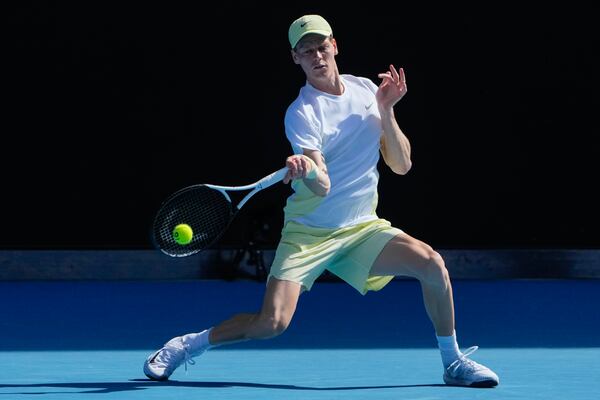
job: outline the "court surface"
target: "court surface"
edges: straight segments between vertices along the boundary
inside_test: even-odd
[[[423,307],[418,282],[407,280],[392,281],[383,291],[362,296],[344,284],[319,282],[300,299],[297,314],[288,331],[278,338],[217,348],[196,359],[196,364],[176,371],[168,383],[147,381],[141,370],[145,356],[173,336],[203,329],[236,312],[252,311],[260,305],[264,283],[248,281],[123,282],[0,282],[0,364],[4,369],[0,381],[0,399],[401,399],[600,399],[600,280],[558,280],[454,281],[458,339],[461,347],[481,346],[472,358],[493,368],[501,378],[501,385],[490,390],[443,386],[441,364],[433,332]]]

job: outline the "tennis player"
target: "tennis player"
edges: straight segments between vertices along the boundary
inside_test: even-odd
[[[272,338],[284,332],[293,317],[300,293],[310,290],[316,279],[326,270],[332,272],[363,294],[381,289],[396,276],[412,277],[420,282],[427,313],[435,329],[443,366],[443,380],[450,385],[492,387],[499,383],[499,377],[488,368],[467,358],[477,347],[473,347],[462,353],[456,341],[453,299],[451,282],[442,257],[427,244],[394,227],[376,214],[379,153],[394,173],[404,175],[411,169],[411,145],[394,118],[394,106],[408,92],[404,70],[390,65],[389,70],[378,75],[381,81],[378,86],[368,79],[339,73],[335,58],[338,53],[338,46],[328,22],[319,15],[305,15],[293,22],[288,29],[292,60],[306,73],[306,83],[296,100],[288,107],[285,117],[286,135],[295,154],[286,159],[288,171],[283,183],[291,183],[294,192],[288,199],[284,211],[284,226],[267,282],[263,305],[259,312],[252,314],[238,314],[210,329],[175,337],[148,357],[144,365],[144,372],[152,380],[166,380],[179,366],[213,347],[247,340]]]

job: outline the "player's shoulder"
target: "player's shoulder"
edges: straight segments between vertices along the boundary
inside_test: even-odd
[[[284,118],[284,124],[287,129],[295,127],[301,127],[310,126],[312,131],[318,131],[320,124],[318,116],[314,109],[311,105],[299,103],[294,106],[293,102],[287,109]]]
[[[309,89],[308,85],[301,88],[298,95],[289,105],[286,110],[286,119],[294,116],[295,115],[304,115],[309,114],[314,111],[314,103],[315,101],[314,96]]]
[[[375,92],[377,89],[377,85],[373,81],[368,78],[349,74],[342,74],[341,76],[345,82],[351,85],[362,88],[366,88],[370,91]]]
[[[357,84],[364,84],[371,81],[369,79],[365,77],[348,74],[341,74],[341,76],[344,80]]]

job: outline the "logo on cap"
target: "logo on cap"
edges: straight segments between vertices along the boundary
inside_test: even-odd
[[[316,34],[324,36],[332,36],[332,29],[328,22],[322,17],[318,15],[304,15],[293,22],[289,27],[288,36],[291,47],[295,48],[298,42],[307,34]]]

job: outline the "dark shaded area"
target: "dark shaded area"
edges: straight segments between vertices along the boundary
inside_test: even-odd
[[[260,308],[265,283],[245,281],[198,281],[194,282],[104,283],[100,282],[0,283],[0,351],[20,350],[133,349],[154,349],[174,336],[206,329],[239,312],[254,312]],[[502,347],[516,348],[529,347],[600,347],[600,336],[591,334],[600,328],[600,280],[513,280],[459,281],[453,283],[455,301],[458,341],[461,346]],[[423,307],[420,287],[416,281],[398,280],[390,283],[384,290],[362,296],[345,284],[317,283],[308,294],[302,295],[292,324],[284,334],[274,339],[232,345],[227,348],[437,348],[435,334]]]
[[[0,245],[5,248],[149,248],[149,225],[163,198],[184,185],[206,182],[227,185],[247,184],[281,167],[291,150],[283,134],[283,114],[305,80],[301,71],[290,59],[286,34],[290,21],[305,13],[320,13],[331,21],[340,49],[338,60],[341,71],[374,79],[392,63],[405,68],[410,92],[396,107],[398,122],[412,142],[414,167],[407,176],[397,177],[381,165],[379,214],[410,233],[438,247],[600,247],[597,233],[599,196],[596,192],[599,156],[597,110],[598,32],[592,12],[571,3],[527,9],[508,5],[438,6],[392,3],[379,7],[349,7],[341,2],[272,5],[221,3],[185,6],[160,3],[68,3],[29,2],[6,12],[3,130],[3,223]],[[221,243],[237,245],[257,236],[266,247],[277,242],[282,220],[281,208],[290,189],[281,185],[259,194],[242,212]]]
[[[29,384],[0,384],[0,388],[13,388],[20,391],[29,389],[52,388],[83,389],[80,393],[91,394],[122,392],[141,390],[163,386],[168,387],[201,388],[229,388],[234,387],[270,389],[321,391],[369,390],[378,389],[401,388],[430,387],[448,387],[447,385],[435,384],[395,385],[363,386],[318,387],[278,384],[272,384],[245,382],[195,382],[174,381],[158,382],[147,380],[137,379],[133,379],[125,382],[117,382],[63,383]],[[61,392],[52,391],[47,393],[35,391],[35,394],[55,394]],[[29,392],[20,392],[14,394],[32,394]],[[74,393],[70,391],[68,393]]]

